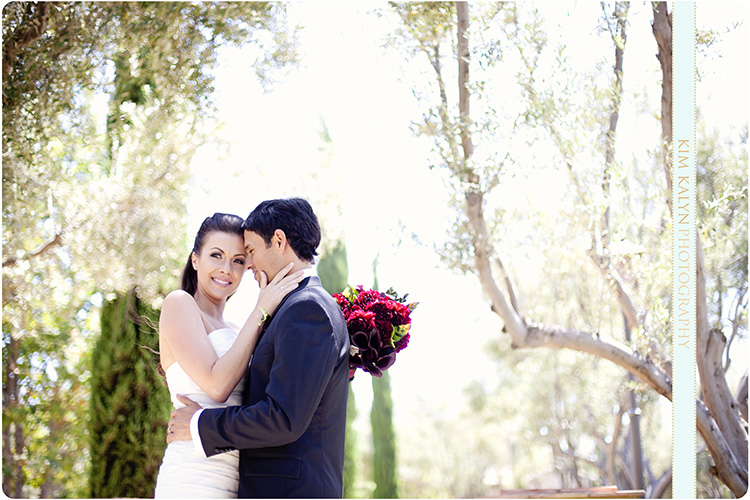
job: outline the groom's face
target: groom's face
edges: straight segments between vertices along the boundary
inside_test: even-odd
[[[269,282],[276,274],[283,266],[278,265],[281,260],[281,256],[275,245],[267,245],[263,238],[255,232],[245,230],[244,234],[245,242],[245,249],[248,253],[247,267],[252,271],[256,280],[260,283],[260,271],[265,272]]]

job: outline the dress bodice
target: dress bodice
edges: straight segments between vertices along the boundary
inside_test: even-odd
[[[178,362],[174,362],[166,369],[165,373],[172,402],[175,408],[186,406],[175,397],[177,393],[188,397],[204,408],[215,408],[236,405],[240,405],[242,401],[242,390],[244,386],[244,376],[233,390],[226,402],[218,402],[210,397],[191,379]],[[231,328],[222,328],[210,332],[208,336],[210,342],[219,357],[223,356],[230,348],[239,334]]]

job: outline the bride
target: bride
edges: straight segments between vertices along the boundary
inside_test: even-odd
[[[244,377],[263,322],[278,306],[287,293],[296,288],[303,276],[301,271],[285,277],[292,268],[291,262],[269,282],[265,274],[259,276],[260,290],[257,303],[243,327],[239,329],[224,320],[223,313],[227,299],[237,290],[246,269],[247,255],[244,248],[243,219],[234,215],[217,213],[204,220],[195,238],[194,246],[182,275],[181,288],[168,294],[164,301],[159,323],[159,344],[161,364],[165,371],[171,398],[175,408],[185,406],[176,398],[177,394],[185,395],[206,409],[240,404]],[[197,454],[191,441],[174,441],[167,446],[157,478],[155,498],[236,498],[238,486],[238,450],[206,458]]]

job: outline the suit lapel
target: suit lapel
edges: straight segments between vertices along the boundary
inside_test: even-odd
[[[276,313],[270,315],[268,319],[264,322],[261,328],[261,332],[256,343],[256,348],[260,342],[276,315],[281,309],[287,300],[294,294],[311,284],[313,276],[311,276],[302,280],[297,288],[288,293],[282,300],[278,307],[276,309]],[[317,277],[314,278],[318,279]]]

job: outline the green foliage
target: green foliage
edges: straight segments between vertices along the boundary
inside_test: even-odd
[[[336,241],[320,258],[317,265],[318,274],[321,280],[323,287],[331,294],[341,293],[346,289],[348,281],[348,266],[346,248],[345,244],[341,241]]]
[[[385,370],[381,378],[372,377],[373,400],[370,416],[372,428],[373,450],[373,480],[375,484],[375,489],[373,493],[373,498],[398,498],[396,444],[393,420],[393,403],[391,393],[391,378],[389,372]]]
[[[625,395],[625,377],[621,370],[606,361],[581,357],[574,352],[554,350],[520,351],[495,341],[488,348],[492,357],[497,359],[497,371],[494,377],[477,380],[467,387],[451,406],[443,409],[431,408],[427,401],[418,422],[405,424],[399,427],[399,460],[402,467],[400,490],[405,498],[483,498],[496,496],[500,489],[549,487],[553,485],[570,487],[608,485],[605,473],[606,447],[614,437]],[[660,418],[667,402],[644,391],[639,391],[644,452],[655,475],[669,467],[671,460],[671,447],[663,445],[670,440],[671,426]],[[618,451],[627,446],[628,423],[624,416],[617,440]],[[622,474],[622,465],[618,460],[615,472]]]
[[[556,324],[626,343],[623,316],[612,286],[590,256],[602,252],[623,279],[642,315],[642,326],[632,333],[631,348],[658,363],[668,360],[671,341],[669,318],[670,277],[669,232],[664,219],[664,170],[650,151],[608,164],[611,192],[602,188],[605,154],[613,139],[608,135],[613,78],[610,60],[598,60],[623,42],[620,36],[601,36],[603,51],[592,46],[583,64],[571,64],[571,50],[551,35],[555,19],[545,20],[545,9],[519,3],[472,4],[469,11],[471,116],[468,125],[475,150],[466,163],[458,132],[457,70],[455,29],[443,29],[442,22],[455,26],[453,15],[437,21],[433,11],[421,12],[397,4],[393,9],[402,25],[390,42],[405,55],[410,67],[419,62],[431,84],[412,83],[415,95],[423,101],[423,116],[414,122],[414,131],[434,143],[429,165],[449,173],[456,215],[440,254],[446,264],[469,273],[474,272],[474,233],[465,212],[465,193],[474,189],[481,192],[492,252],[503,260],[504,268],[492,268],[499,287],[506,272],[514,279],[521,317],[533,322]],[[403,484],[408,497],[429,483],[433,496],[492,496],[499,489],[602,484],[606,477],[605,460],[609,441],[618,436],[617,451],[628,450],[625,428],[618,434],[627,380],[619,367],[572,352],[516,352],[505,346],[504,338],[489,351],[498,364],[497,381],[479,381],[466,392],[469,410],[445,422],[437,415],[406,444],[409,466],[423,473],[404,475]],[[669,467],[669,433],[660,420],[665,405],[645,388],[635,386],[642,413],[644,454],[656,475]],[[602,248],[598,223],[609,209],[612,245]],[[466,167],[478,175],[474,184],[467,183]],[[416,452],[421,443],[437,440],[441,443]],[[624,476],[618,464],[614,472],[619,483]],[[657,134],[647,147],[659,148]],[[451,460],[429,462],[445,453]],[[632,106],[630,94],[619,104]],[[636,106],[636,114],[654,114]]]
[[[331,243],[320,258],[317,264],[317,271],[323,286],[330,294],[340,293],[346,288],[348,281],[348,267],[346,247],[342,241],[338,240]],[[356,417],[356,406],[355,395],[350,384],[347,405],[346,433],[344,463],[344,498],[353,498],[355,492],[354,488],[357,472],[357,451],[356,444],[357,438],[356,431],[353,424]]]
[[[3,243],[3,424],[4,442],[9,443],[3,456],[3,491],[16,496],[86,496],[81,479],[87,459],[84,412],[89,372],[81,367],[94,334],[100,294],[135,288],[145,302],[156,305],[165,291],[174,288],[187,251],[184,220],[190,159],[206,133],[204,123],[211,115],[212,67],[217,61],[217,51],[227,43],[255,43],[262,54],[255,65],[263,78],[294,59],[294,42],[286,30],[284,5],[270,3],[206,2],[13,2],[4,5],[2,14],[3,52],[2,113],[3,180],[2,193]]]
[[[152,496],[159,467],[165,446],[165,430],[171,407],[169,394],[157,369],[158,359],[153,352],[158,349],[158,333],[154,326],[158,321],[158,312],[145,305],[132,290],[105,303],[102,308],[100,336],[92,353],[90,413],[89,426],[91,469],[89,478],[90,494],[93,498],[136,497],[148,498]]]
[[[732,389],[736,388],[740,378],[747,369],[746,363],[740,357],[746,357],[746,352],[738,345],[740,339],[747,339],[748,245],[748,165],[747,146],[748,130],[746,126],[741,130],[728,132],[708,127],[700,114],[697,121],[698,138],[696,156],[697,223],[704,249],[708,322],[710,327],[721,330],[727,339],[727,346],[722,361],[728,385]],[[697,458],[698,498],[732,498],[732,494],[712,473],[713,464],[709,453],[700,447]]]
[[[733,318],[743,310],[741,297],[746,294],[748,283],[748,220],[748,160],[746,151],[748,134],[747,127],[738,133],[722,137],[718,129],[709,130],[705,122],[699,118],[698,127],[700,133],[696,156],[697,164],[697,218],[706,255],[707,283],[707,296],[712,297],[709,322],[711,327],[718,328],[731,323]],[[745,325],[741,325],[740,335],[746,334]]]
[[[413,43],[411,55],[415,55],[419,52],[433,50],[444,42],[446,38],[452,35],[455,25],[455,6],[447,2],[411,2],[405,3],[389,2],[390,9],[397,14],[403,23],[398,27],[394,39],[406,39]]]
[[[357,414],[355,394],[350,383],[349,388],[349,394],[347,402],[346,436],[345,443],[343,482],[343,498],[355,498],[355,485],[357,474],[357,434],[354,425]]]

